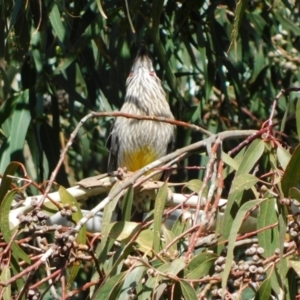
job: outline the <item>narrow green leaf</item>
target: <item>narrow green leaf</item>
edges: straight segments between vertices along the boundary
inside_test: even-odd
[[[118,297],[119,291],[120,293],[121,286],[126,276],[127,272],[123,272],[121,273],[116,275],[111,278],[110,278],[104,282],[102,286],[91,298],[93,300],[112,300],[119,299]]]
[[[161,230],[162,218],[165,207],[165,205],[168,195],[168,187],[167,183],[163,183],[165,184],[159,189],[155,202],[154,215],[154,220],[153,231],[154,235],[153,244],[153,248],[154,252],[158,253],[160,249],[160,242]]]
[[[294,268],[293,269],[296,273],[299,278],[300,276],[300,257],[298,256],[294,256],[293,258],[289,259],[288,263],[290,267]]]
[[[176,275],[182,270],[186,267],[185,258],[182,256],[177,258],[172,261],[170,266],[168,270],[168,273],[171,274]]]
[[[300,204],[300,190],[294,187],[290,189],[289,192],[289,198],[291,198],[298,201]]]
[[[11,274],[9,265],[3,265],[1,269],[1,273],[0,278],[1,278],[1,282],[6,282],[11,278]],[[0,290],[2,293],[2,289],[5,289],[4,293],[2,294],[3,296],[3,300],[11,300],[11,285],[6,286],[8,287],[1,287]]]
[[[8,175],[14,175],[19,166],[20,166],[19,163],[13,162],[12,162],[7,166],[0,184],[0,204],[1,204],[4,197],[7,193],[9,189],[11,186],[12,178],[8,177]]]
[[[18,18],[20,11],[21,8],[22,10],[22,3],[23,5],[22,1],[16,1],[15,5],[11,8],[13,9],[11,15],[9,27],[9,31],[11,31],[11,30],[15,24]]]
[[[242,159],[241,163],[237,172],[237,175],[248,173],[249,173],[260,158],[261,157],[263,153],[265,148],[265,144],[263,140],[257,139],[250,144],[250,145],[246,151]]]
[[[259,180],[256,176],[249,174],[243,174],[236,176],[235,179],[234,178],[230,192],[234,192],[233,193],[237,192],[241,192],[245,190],[247,190],[253,187]]]
[[[214,264],[214,262],[218,257],[218,255],[214,253],[207,252],[203,252],[195,256],[186,267],[186,271],[185,278],[190,279],[194,279],[201,278],[206,275],[208,275],[211,268]]]
[[[285,197],[288,197],[289,191],[289,189],[293,187],[298,187],[299,189],[300,175],[300,146],[298,146],[295,150],[289,162],[283,175],[281,183],[282,189],[283,192]]]
[[[131,290],[136,288],[137,285],[144,275],[145,275],[148,268],[146,268],[145,264],[139,262],[133,267],[135,268],[129,270],[126,275],[123,285],[121,289],[121,292],[119,296],[119,299],[127,299],[128,295],[129,295]],[[147,259],[145,258],[144,258],[142,259]]]
[[[54,75],[58,75],[65,71],[77,58],[78,57],[78,53],[73,53],[73,52],[69,54],[61,61],[61,62],[57,68],[55,69],[54,74]],[[77,94],[76,93],[76,90],[72,89],[73,91],[73,95]]]
[[[222,277],[222,288],[224,291],[227,284],[228,277],[231,269],[233,258],[233,252],[235,243],[239,229],[244,220],[245,215],[247,214],[249,210],[262,203],[265,199],[260,199],[258,200],[254,200],[244,203],[239,210],[232,224],[232,226],[229,237],[228,244],[227,255],[226,259],[225,268]]]
[[[184,281],[180,280],[180,285],[183,296],[185,300],[196,300],[198,299],[197,295],[195,291],[190,284]]]
[[[10,243],[13,236],[13,231],[10,230],[9,219],[9,214],[11,207],[12,203],[17,192],[16,190],[11,190],[13,191],[8,192],[1,204],[0,209],[0,230],[6,243]],[[27,263],[29,264],[31,263],[31,259],[29,257],[20,247],[15,241],[12,241],[11,247],[13,256],[17,262],[19,258],[23,260]]]
[[[205,84],[205,97],[207,100],[211,96],[211,92],[213,85],[214,82],[213,81],[212,76],[208,76],[210,75],[214,73],[215,72],[211,72],[211,68],[213,71],[214,67],[213,68],[214,64],[209,59],[208,64],[204,63],[203,66],[203,72],[206,79]],[[199,45],[198,49],[201,56],[202,57],[207,57],[206,48],[203,44],[203,48]],[[197,35],[199,40],[200,40],[200,44],[204,43],[204,41],[205,37],[203,36],[204,32],[197,31]]]
[[[184,187],[189,189],[193,192],[198,194],[203,184],[203,182],[201,180],[197,179],[193,179],[189,181],[184,185]],[[205,187],[203,192],[202,197],[206,197],[208,189],[209,188]]]
[[[265,58],[262,47],[259,47],[257,54],[256,52],[253,58],[254,60],[254,67],[250,82],[252,84],[258,79],[260,74],[266,69],[268,65],[266,64],[265,63]]]
[[[149,276],[148,280],[147,280],[145,285],[143,294],[139,298],[139,300],[146,300],[151,299],[151,295],[156,289],[159,283],[163,278],[162,276]],[[160,266],[152,264],[153,268],[154,267],[159,271],[163,273],[166,273],[168,270],[170,266],[170,263],[161,264],[161,262],[159,262]]]
[[[156,290],[157,284],[158,286],[158,280],[157,282],[156,278],[151,276],[151,278],[150,276],[146,282],[143,287],[143,291],[141,295],[139,295],[139,300],[146,300],[151,299],[151,295],[154,290]]]
[[[158,32],[158,31],[153,30],[152,33],[154,35],[153,42],[157,51],[158,56],[161,63],[166,74],[166,78],[170,87],[175,94],[175,97],[179,100],[183,100],[182,97],[179,92],[178,89],[176,78],[174,74],[170,65],[170,61],[165,58],[169,56],[167,54],[163,44],[159,37]],[[152,12],[156,11],[153,8]]]
[[[231,158],[229,155],[228,159],[230,160],[227,162],[236,172],[238,170],[243,162],[246,151],[250,148],[243,148],[238,152],[234,158]],[[224,159],[226,159],[226,154],[225,156],[224,154]],[[229,159],[233,159],[233,163],[231,160]],[[228,156],[228,153],[227,155]]]
[[[154,0],[152,3],[151,18],[152,16],[152,31],[155,37],[156,36],[158,35],[158,31],[160,22],[161,14],[163,9],[163,5],[164,5],[163,1],[158,0]]]
[[[133,248],[132,244],[130,243],[123,243],[121,249],[117,250],[113,256],[100,264],[104,267],[104,271],[107,276],[115,276],[115,275],[120,273],[123,269],[124,261],[128,256],[128,255],[132,254]],[[98,276],[100,275],[97,272]]]
[[[113,239],[122,242],[127,243],[132,237],[135,234],[141,229],[141,225],[137,223],[133,222],[127,222],[121,221],[123,222],[118,222],[112,223],[108,225],[108,236]]]
[[[120,192],[119,195],[110,201],[105,207],[103,213],[101,231],[102,233],[100,247],[99,252],[100,250],[100,258],[99,256],[100,261],[105,261],[107,254],[108,249],[106,249],[108,240],[108,235],[110,228],[112,217],[115,212],[116,207],[121,196]],[[110,194],[115,190],[120,183],[118,181],[112,188],[110,192]]]
[[[286,261],[283,256],[284,254],[284,246],[286,231],[287,225],[284,219],[282,214],[279,214],[278,222],[279,224],[279,235],[278,233],[279,239],[279,246],[280,252],[279,257],[280,261],[279,266],[279,273],[282,284],[285,280],[285,276],[288,270],[287,271]]]
[[[158,268],[157,266],[157,270],[161,272],[162,273],[168,273],[169,269],[170,269],[171,263],[167,262],[168,263],[165,263],[161,265]],[[160,280],[164,280],[165,278],[164,276],[160,275],[157,276],[157,281],[159,282]]]
[[[231,157],[226,153],[224,152],[222,152],[222,159],[226,165],[230,166],[232,169],[236,171],[239,167],[239,165],[237,161]]]
[[[274,268],[275,267],[273,267],[269,269],[268,268],[266,272],[268,277],[270,278],[271,286],[272,290],[277,294],[280,294],[282,291],[280,287],[279,278],[277,273]]]
[[[279,282],[279,286],[285,286],[288,291],[289,289],[289,288],[293,286],[296,287],[297,286],[293,279],[295,278],[295,275],[293,271],[290,271],[290,267],[288,263],[289,259],[290,259],[291,255],[288,257],[284,257],[280,262],[278,266],[278,270],[279,276],[278,278],[278,274],[276,274]],[[295,299],[295,297],[289,298],[288,294],[287,295],[286,299],[290,299],[291,300]],[[272,288],[276,293],[276,291],[271,282],[271,286]],[[289,292],[289,294],[292,293],[294,293],[291,289]],[[291,277],[289,276],[290,274],[291,276]]]
[[[12,159],[19,161],[23,161],[23,151],[25,140],[30,122],[31,122],[31,116],[29,108],[29,89],[20,94],[18,101],[16,105],[15,111],[12,117],[12,123],[10,141],[10,147],[9,151]]]
[[[0,126],[5,122],[7,118],[8,118],[12,115],[15,110],[16,105],[19,97],[13,96],[9,98],[1,105],[0,110]]]
[[[164,248],[169,245],[169,244],[175,240],[176,236],[174,235],[172,231],[168,230],[164,224],[162,224],[162,227],[164,239]],[[172,246],[168,249],[168,252],[172,257],[177,251],[177,242],[173,243],[175,244],[170,245]]]
[[[122,220],[126,221],[130,221],[131,219],[131,215],[133,203],[134,195],[134,190],[132,186],[127,190],[127,191],[124,196],[122,202]]]
[[[275,206],[276,200],[273,198],[269,198],[260,204],[259,213],[257,219],[257,230],[265,228],[278,222],[277,211],[276,213]],[[278,246],[278,228],[269,228],[259,232],[258,237],[259,244],[265,251],[264,253],[265,257],[269,257],[273,255],[275,250]]]
[[[256,295],[256,291],[253,289],[249,287],[243,290],[240,300],[241,299],[243,300],[248,299],[254,299],[255,295]]]
[[[295,278],[295,274],[293,270],[289,268],[286,274],[285,280],[284,282],[284,286],[286,290],[285,299],[288,300],[293,300],[297,298],[298,292],[298,285],[296,281],[294,280]],[[284,260],[288,261],[288,257]],[[280,293],[282,291],[281,289]]]
[[[130,12],[128,4],[128,0],[125,0],[125,4],[127,16],[130,26],[132,33],[135,33],[134,24],[133,26],[132,20],[130,14]]]
[[[296,106],[296,125],[298,138],[300,141],[300,99],[298,99]]]
[[[60,12],[57,5],[55,4],[54,4],[50,13],[49,17],[52,27],[54,31],[61,43],[62,44],[64,44],[66,36],[66,30],[62,21],[62,16],[61,18]]]
[[[200,193],[199,192],[203,184],[203,182],[201,180],[197,179],[193,179],[189,181],[185,184],[185,187],[189,188],[192,191],[196,193]],[[206,189],[207,191],[207,188]]]
[[[155,288],[154,293],[155,300],[156,299],[161,299],[163,296],[164,292],[165,292],[167,287],[167,283],[166,282],[162,282]]]
[[[139,250],[144,253],[148,255],[148,256],[152,256],[153,255],[153,251],[154,235],[153,231],[149,229],[146,229],[141,232],[137,238],[136,241],[138,245]]]
[[[263,18],[261,14],[257,13],[254,13],[246,11],[247,19],[253,24],[254,28],[254,29],[259,36],[262,36],[265,29],[268,25],[267,20]]]
[[[262,155],[264,151],[265,147],[263,140],[254,140],[250,145],[242,157],[241,162],[237,171],[230,190],[226,207],[222,224],[223,224],[220,229],[222,237],[226,240],[229,236],[229,234],[232,227],[232,223],[237,210],[240,205],[241,200],[245,189],[244,190],[240,184],[238,190],[234,183],[236,179],[240,177],[238,181],[244,178],[240,176],[248,174],[252,169]],[[255,182],[250,180],[249,183],[253,184]]]
[[[187,222],[183,221],[182,219],[182,215],[179,215],[175,222],[174,223],[171,230],[172,230],[173,234],[176,236],[177,236],[183,233],[187,228]]]
[[[286,104],[286,106],[284,110],[284,114],[282,118],[281,116],[280,131],[283,132],[284,132],[285,127],[288,115],[290,114],[290,106],[294,104],[290,102],[294,100],[291,100],[289,97],[288,100]]]
[[[272,11],[274,18],[280,22],[283,27],[284,28],[292,31],[294,34],[299,36],[300,34],[300,28],[293,23],[293,22],[289,20],[280,13],[273,10]]]
[[[239,31],[242,21],[243,16],[247,6],[248,0],[239,0],[237,3],[234,15],[235,16],[234,21],[233,29],[231,35],[231,43],[228,52],[229,52],[233,45],[236,52],[236,50],[237,45],[239,32]]]
[[[38,48],[32,50],[32,55],[37,73],[41,73],[43,69],[43,61],[42,54]]]
[[[255,300],[264,299],[270,299],[271,297],[271,283],[270,276],[269,276],[264,280],[259,288],[258,293],[256,295]]]
[[[280,164],[283,169],[284,170],[285,170],[291,158],[291,155],[287,150],[280,146],[278,146],[277,149],[277,157]]]
[[[21,271],[20,265],[19,265],[17,260],[13,257],[12,257],[10,266],[13,274],[14,276],[20,273]],[[25,281],[26,280],[22,277],[18,279],[17,278],[16,283],[17,291],[20,293],[24,287]],[[24,298],[26,297],[22,297],[22,300],[26,299]]]

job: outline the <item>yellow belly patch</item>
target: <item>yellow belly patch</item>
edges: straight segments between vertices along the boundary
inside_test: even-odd
[[[122,167],[126,167],[128,170],[133,172],[138,170],[145,166],[146,165],[158,159],[158,156],[156,152],[151,149],[147,146],[146,146],[131,152],[126,152],[124,155],[124,166],[122,163]]]

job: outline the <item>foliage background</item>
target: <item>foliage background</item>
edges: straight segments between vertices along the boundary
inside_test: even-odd
[[[299,61],[300,39],[299,2],[285,1],[201,1],[197,0],[179,1],[99,1],[53,1],[23,0],[9,1],[2,0],[0,24],[0,126],[0,173],[4,173],[9,162],[15,160],[24,163],[31,178],[39,184],[49,178],[71,133],[80,120],[90,111],[114,111],[122,106],[125,90],[125,81],[139,45],[143,41],[148,45],[153,57],[155,69],[162,80],[171,107],[176,119],[200,125],[214,133],[230,129],[259,129],[268,118],[275,97],[281,89],[299,85],[300,74]],[[113,120],[109,118],[95,118],[87,122],[80,131],[55,181],[67,187],[83,178],[106,171],[107,157],[105,141]],[[284,146],[292,149],[298,142],[296,123],[291,119],[296,110],[298,94],[292,93],[287,97],[282,97],[277,106],[274,120],[281,124],[275,131]],[[201,134],[178,127],[176,149],[204,138]],[[203,177],[202,171],[180,168],[172,179],[177,182]],[[183,162],[182,166],[206,165],[207,157],[195,155]],[[237,145],[237,141],[225,142],[224,149],[228,150]],[[268,163],[260,165],[259,173],[268,171]],[[36,193],[35,189],[31,187],[26,193]],[[223,197],[230,189],[225,187]]]
[[[268,116],[275,95],[283,88],[299,84],[299,33],[298,6],[286,2],[275,4],[259,1],[249,1],[243,10],[235,12],[236,1],[177,1],[128,1],[97,1],[79,1],[58,2],[46,1],[4,1],[1,10],[1,45],[0,49],[1,73],[1,159],[0,170],[2,174],[11,158],[25,162],[31,176],[40,183],[46,179],[58,160],[60,150],[68,139],[73,128],[90,109],[97,111],[114,111],[122,106],[125,90],[125,81],[140,42],[145,41],[153,55],[155,68],[164,85],[171,106],[176,119],[201,125],[213,132],[238,128],[259,128]],[[107,155],[104,143],[113,120],[99,119],[87,123],[70,151],[64,168],[57,178],[58,182],[67,185],[98,172],[105,172]],[[201,135],[179,128],[176,148],[201,139]],[[294,111],[293,97],[288,107],[285,99],[280,100],[276,116],[280,121],[287,110]],[[178,180],[199,176],[194,173],[180,172]],[[293,136],[294,128],[289,126],[285,139],[296,142]],[[199,165],[199,157],[194,157],[188,164]],[[27,142],[24,154],[24,138]]]

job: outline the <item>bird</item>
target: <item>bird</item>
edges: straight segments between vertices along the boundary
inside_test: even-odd
[[[114,123],[107,142],[107,146],[109,150],[108,167],[108,173],[111,174],[115,171],[121,168],[133,172],[137,171],[152,162],[171,152],[174,146],[175,132],[175,126],[168,123],[146,120],[117,117]],[[120,110],[120,112],[142,116],[152,116],[165,118],[174,120],[174,117],[166,98],[166,94],[161,84],[161,81],[154,70],[153,63],[146,47],[143,44],[139,49],[126,82],[126,91],[125,100]],[[146,194],[139,196],[135,194],[134,200],[136,211],[142,211],[146,201],[152,197]],[[159,173],[150,178],[153,180],[159,180],[163,173]]]

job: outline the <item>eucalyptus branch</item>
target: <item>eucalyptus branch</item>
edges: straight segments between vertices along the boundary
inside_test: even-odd
[[[213,143],[219,138],[223,140],[230,139],[247,138],[245,137],[256,135],[258,131],[252,130],[248,130],[244,131],[225,131],[201,141],[195,143],[177,150],[149,164],[140,170],[134,173],[127,178],[126,175],[119,186],[107,197],[99,204],[94,208],[76,225],[75,230],[78,232],[83,225],[105,207],[105,205],[111,201],[117,195],[130,186],[135,184],[137,180],[143,176],[146,173],[153,169],[161,166],[173,160],[180,159],[184,159],[191,152],[204,148],[209,144]],[[93,177],[85,187],[79,186],[71,187],[68,191],[78,200],[82,200],[101,193],[107,192],[117,180],[115,177],[109,176],[107,174],[103,174],[97,177]],[[43,195],[35,196],[26,198],[20,207],[10,212],[9,218],[13,227],[17,226],[19,223],[18,216],[29,212],[33,210],[32,201],[40,203],[44,203],[45,199],[45,192]],[[186,200],[187,198],[180,194],[173,196],[173,202],[168,203],[168,205],[174,204],[174,206]],[[59,193],[50,193],[49,196],[53,201],[60,202]],[[187,201],[186,205],[193,205],[194,201],[194,197],[193,197]],[[75,130],[72,135],[74,135],[77,131]],[[160,187],[158,184],[156,188]],[[51,180],[49,182],[50,185]]]
[[[296,92],[300,91],[300,87],[289,87],[291,88],[283,89],[276,95],[276,96],[273,101],[272,107],[270,115],[268,122],[268,129],[267,134],[268,136],[273,125],[273,119],[275,114],[275,110],[279,99],[284,95],[288,94],[291,92]]]
[[[222,140],[227,139],[238,138],[242,138],[246,137],[250,135],[256,134],[257,131],[253,130],[247,130],[245,131],[230,131],[222,132],[216,135],[214,135],[205,140],[201,141],[195,143],[177,150],[149,164],[143,168],[136,172],[129,178],[122,181],[119,186],[115,189],[100,203],[95,207],[84,217],[83,217],[71,231],[77,233],[81,228],[89,219],[93,217],[100,211],[115,197],[124,190],[132,185],[143,175],[154,168],[158,167],[177,157],[182,156],[191,151],[199,150],[204,147],[209,143],[213,143],[219,136]]]

